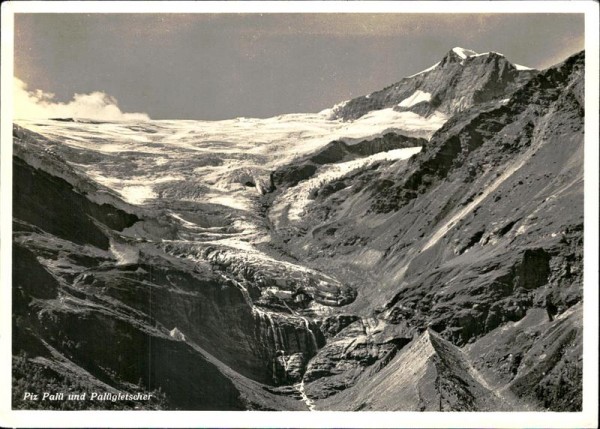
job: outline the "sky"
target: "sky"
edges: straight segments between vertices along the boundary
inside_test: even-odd
[[[540,69],[553,65],[584,48],[584,18],[581,14],[211,14],[44,14],[15,14],[15,82],[16,116],[77,116],[104,119],[190,119],[215,120],[239,117],[268,117],[286,113],[317,112],[344,100],[373,92],[429,67],[441,59],[447,51],[457,46],[481,52],[496,51],[504,54],[510,62]]]

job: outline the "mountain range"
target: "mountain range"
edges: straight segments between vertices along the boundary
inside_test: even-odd
[[[454,48],[432,67],[375,92],[339,104],[317,114],[293,114],[264,119],[240,118],[223,121],[102,122],[80,118],[16,121],[13,130],[13,408],[68,409],[291,410],[510,411],[576,411],[582,409],[582,373],[584,89],[584,52],[542,71],[510,63],[502,54]],[[24,401],[25,390],[99,391],[109,394],[152,394],[150,401]]]

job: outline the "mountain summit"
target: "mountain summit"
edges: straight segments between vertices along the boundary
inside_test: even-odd
[[[459,47],[455,47],[449,52],[452,52],[464,59],[468,57],[478,55],[476,52],[471,50]]]
[[[479,54],[472,50],[456,47],[446,53],[442,59],[431,67],[404,79],[379,91],[344,102],[334,107],[331,114],[331,119],[353,120],[361,117],[371,111],[392,108],[396,111],[411,111],[423,116],[429,116],[436,113],[451,115],[467,109],[477,104],[508,98],[511,93],[534,75],[536,71],[523,66],[511,63],[504,55],[496,52],[488,52]]]

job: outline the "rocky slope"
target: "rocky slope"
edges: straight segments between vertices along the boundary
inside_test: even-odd
[[[512,95],[509,101],[476,106],[456,115],[439,130],[419,154],[407,161],[385,162],[328,184],[334,192],[321,194],[296,223],[274,215],[273,222],[281,226],[279,233],[292,255],[338,277],[357,289],[357,299],[344,310],[359,319],[334,336],[308,365],[306,390],[309,396],[326,397],[354,385],[364,389],[365,373],[387,361],[392,339],[403,344],[428,327],[457,346],[475,344],[500,326],[523,319],[535,308],[545,309],[549,321],[564,313],[575,330],[581,328],[580,313],[568,311],[582,299],[583,155],[583,53],[539,74]],[[530,378],[528,388],[537,391],[528,407],[553,407],[546,398],[564,390],[576,396],[581,383],[581,365],[568,349],[580,347],[581,334],[570,333],[549,362],[555,375],[544,380]],[[551,346],[554,340],[541,336],[542,348]],[[511,390],[520,383],[507,379]],[[520,360],[513,371],[523,371]]]
[[[122,408],[341,410],[576,410],[581,408],[581,318],[583,238],[583,52],[548,70],[537,72],[512,65],[502,56],[454,49],[434,67],[382,91],[333,109],[336,121],[321,115],[291,115],[265,120],[238,120],[209,123],[189,121],[155,121],[141,124],[52,121],[24,122],[14,127],[13,350],[15,357],[13,406],[21,408],[60,407],[65,404],[23,402],[19,396],[24,385],[61,385],[80,391],[93,389],[113,393],[152,393],[153,400],[118,403]],[[87,401],[80,407],[104,407]]]

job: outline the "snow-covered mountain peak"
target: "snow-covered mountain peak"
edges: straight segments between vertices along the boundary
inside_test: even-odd
[[[505,56],[501,53],[491,51],[480,53],[472,50],[459,47],[455,47],[449,51],[444,57],[442,61],[443,64],[455,64],[457,63],[463,66],[471,65],[476,58],[482,58],[480,57],[491,58],[500,57],[505,59]]]
[[[502,58],[504,59],[518,70],[533,70],[532,68],[510,63],[506,58],[504,54],[496,51],[491,51],[480,53],[478,53],[472,50],[459,47],[455,47],[448,52],[444,57],[443,63],[458,63],[464,66],[474,64],[471,62],[477,58],[485,57],[488,58]],[[411,77],[423,73],[423,72],[410,76]]]
[[[460,58],[465,59],[471,56],[477,55],[477,52],[476,52],[472,50],[459,47],[454,47],[451,51],[460,57]]]
[[[372,92],[368,95],[352,99],[323,112],[332,119],[341,119],[345,121],[355,120],[374,111],[390,109],[401,112],[409,111],[424,117],[441,114],[449,116],[478,104],[502,100],[534,75],[534,70],[520,65],[512,64],[503,54],[493,51],[478,53],[470,49],[455,47],[446,53],[441,60],[428,68],[405,78],[379,91]]]

